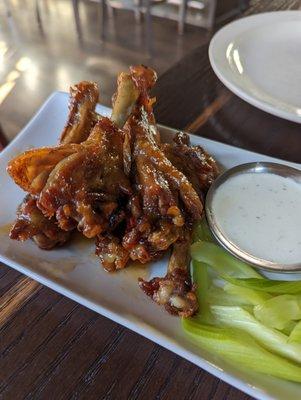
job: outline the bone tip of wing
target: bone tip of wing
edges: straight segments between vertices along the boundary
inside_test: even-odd
[[[157,74],[155,70],[150,67],[140,64],[141,65],[130,66],[130,71],[132,76],[136,79],[143,79],[147,84],[148,88],[149,88],[153,87],[157,80]]]
[[[69,91],[70,95],[71,101],[77,100],[77,97],[79,102],[81,98],[85,96],[88,96],[90,100],[94,103],[97,103],[99,98],[99,86],[96,82],[92,81],[82,81],[72,86],[71,86]]]

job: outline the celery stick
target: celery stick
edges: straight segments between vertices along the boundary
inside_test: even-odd
[[[253,305],[255,306],[264,302],[272,297],[270,294],[243,287],[231,284],[232,283],[227,283],[224,285],[224,289],[227,293],[237,295],[249,302],[248,303]]]
[[[236,306],[234,305],[243,306],[249,306],[253,304],[248,300],[248,299],[238,295],[226,292],[221,288],[213,286],[212,285],[208,291],[207,298],[207,302],[212,305],[214,304],[217,305],[225,305]]]
[[[195,226],[193,232],[193,240],[194,242],[200,240],[210,242],[214,242],[214,239],[206,220],[206,218],[203,218],[202,221]]]
[[[209,287],[211,284],[211,280],[208,273],[208,267],[206,264],[195,261],[192,261],[193,272],[192,270],[193,281],[196,286],[196,290],[199,304],[199,311],[196,317],[199,321],[206,322],[206,323],[211,322],[212,318],[207,300],[207,295]]]
[[[254,315],[256,318],[267,326],[281,330],[285,328],[287,324],[292,320],[292,321],[301,319],[301,295],[290,295],[286,294],[284,295],[276,296],[254,307]]]
[[[281,331],[283,333],[287,336],[289,337],[294,329],[298,323],[299,322],[293,321],[292,320],[288,322]],[[288,342],[290,341],[288,337]]]
[[[282,333],[273,329],[267,327],[258,321],[248,312],[240,307],[218,306],[211,306],[210,309],[218,324],[243,330],[251,335],[263,346],[267,349],[301,364],[301,344],[295,343],[288,343],[288,337]]]
[[[257,273],[254,269],[247,264],[239,260],[234,257],[217,245],[207,242],[199,241],[191,245],[191,253],[192,259],[209,265],[219,274],[223,274],[232,275],[236,277],[245,278],[256,278],[260,279],[261,275]]]
[[[255,371],[276,377],[296,382],[301,382],[301,368],[295,364],[268,351],[262,347],[249,335],[237,329],[225,328],[221,328],[213,326],[195,323],[194,319],[182,319],[182,326],[188,336],[192,339],[195,344],[204,349],[212,352],[227,360],[238,368],[251,369]]]
[[[196,284],[197,288],[197,293],[200,304],[201,303],[203,302],[206,296],[208,289],[211,284],[211,281],[209,277],[207,268],[208,268],[206,264],[196,261],[192,260],[192,268],[193,268],[192,272],[193,282]]]
[[[301,321],[299,321],[290,334],[288,340],[289,343],[300,343],[301,345]]]
[[[246,279],[233,277],[225,273],[222,278],[235,285],[264,292],[274,294],[296,294],[301,293],[301,281],[287,281],[271,280],[264,278],[259,279],[255,278],[248,278]]]

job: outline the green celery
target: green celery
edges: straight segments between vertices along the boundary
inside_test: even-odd
[[[284,294],[271,298],[264,302],[255,306],[254,309],[254,315],[256,318],[267,326],[281,330],[285,328],[290,321],[295,321],[301,319],[301,295],[294,295]]]
[[[245,263],[237,259],[224,250],[216,244],[202,241],[198,241],[191,245],[191,255],[193,260],[201,262],[210,265],[218,274],[222,274],[232,275],[238,278],[256,278],[260,279],[261,275],[256,272],[252,267]]]
[[[186,333],[193,341],[197,345],[209,351],[218,355],[238,367],[244,368],[248,370],[251,369],[257,372],[292,381],[301,383],[301,368],[295,364],[266,350],[262,347],[249,335],[237,329],[223,328],[203,324],[199,324],[193,319],[182,319],[182,326]]]
[[[227,274],[223,274],[223,279],[235,285],[247,288],[264,292],[272,294],[296,294],[301,293],[301,281],[287,281],[271,280],[264,278],[259,279],[257,278],[239,278],[233,277]]]
[[[251,335],[263,346],[269,350],[278,354],[284,357],[286,357],[296,362],[301,363],[301,344],[295,343],[288,343],[288,337],[279,331],[267,327],[260,322],[248,312],[240,307],[220,306],[211,306],[210,309],[217,323],[224,326],[241,329]]]

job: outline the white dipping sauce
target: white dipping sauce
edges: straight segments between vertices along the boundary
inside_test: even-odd
[[[222,232],[228,239],[250,255],[280,264],[292,264],[301,262],[301,185],[292,179],[269,173],[244,173],[232,177],[223,183],[215,192],[212,203],[212,211],[215,221]]]

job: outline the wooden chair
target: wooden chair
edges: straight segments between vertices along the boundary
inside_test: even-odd
[[[106,16],[113,18],[114,16],[114,11],[118,9],[131,10],[135,14],[136,22],[140,23],[142,15],[146,16],[145,19],[147,42],[149,39],[150,29],[153,15],[169,19],[169,15],[165,8],[173,5],[178,7],[178,12],[174,17],[174,15],[170,18],[178,21],[178,32],[183,35],[185,22],[186,22],[187,10],[191,1],[187,0],[125,0],[84,0],[87,1],[92,1],[99,4],[101,14],[100,33],[101,38],[105,39],[106,23]],[[212,28],[213,23],[216,0],[207,0],[209,6],[205,8],[204,27]],[[77,33],[80,38],[82,37],[82,33],[79,8],[80,1],[85,1],[83,0],[72,0],[75,22]],[[191,3],[199,3],[195,0]],[[203,5],[200,1],[199,5]],[[160,8],[163,10],[160,13]]]

